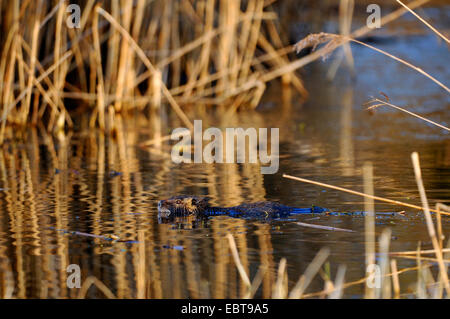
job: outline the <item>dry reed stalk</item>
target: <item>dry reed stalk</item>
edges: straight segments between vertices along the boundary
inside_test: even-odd
[[[363,193],[344,188],[323,183],[314,181],[308,179],[292,176],[283,173],[283,177],[286,178],[315,185],[341,191],[360,196],[369,198],[380,201],[407,207],[419,210],[424,210],[424,207],[419,206],[398,201],[384,198]],[[428,209],[432,212],[438,213],[433,209]],[[450,216],[450,213],[444,213]],[[444,214],[442,211],[441,214]]]
[[[352,232],[356,232],[355,231],[348,229],[339,228],[313,224],[305,223],[301,222],[297,222],[294,224],[301,226],[311,228],[327,230],[334,231]]]
[[[273,298],[276,299],[285,299],[287,296],[288,291],[287,284],[287,275],[286,266],[287,262],[286,258],[282,258],[280,261],[277,274],[277,279],[273,288]]]
[[[365,216],[365,251],[366,255],[365,259],[366,263],[366,269],[371,265],[375,264],[375,213],[374,202],[373,198],[368,197],[364,197],[364,208],[367,213]],[[373,197],[374,192],[373,179],[373,167],[371,163],[365,163],[363,167],[364,194],[365,193]],[[375,297],[375,291],[373,287],[369,287],[369,285],[366,285],[365,290],[365,298],[372,299]]]
[[[200,60],[200,75],[198,80],[201,81],[206,77],[209,76],[209,69],[211,49],[211,44],[212,43],[208,42],[203,45]],[[210,32],[213,28],[214,20],[214,16],[215,0],[207,0],[205,7],[205,21],[204,32]],[[200,86],[199,89],[201,92],[204,86]]]
[[[14,74],[15,76],[14,70],[15,62],[16,64],[17,48],[16,50],[18,44],[16,35],[17,31],[17,27],[13,27],[10,33],[11,36],[10,59],[8,67],[5,67],[5,71],[2,71],[3,75],[2,80],[2,86],[3,99],[2,103],[3,107],[2,114],[2,122],[0,130],[0,144],[2,144],[4,139],[4,134],[6,122],[8,115],[12,108],[7,107],[11,102],[13,98],[13,90]],[[3,59],[2,64],[6,66],[7,55],[5,53],[2,58]]]
[[[250,109],[256,109],[260,102],[266,89],[266,85],[265,83],[261,81],[257,81],[255,89],[252,91],[254,92],[250,99],[249,106]]]
[[[96,66],[97,66],[95,74],[97,75],[97,90],[98,98],[97,103],[98,117],[98,121],[100,129],[103,130],[105,129],[105,100],[104,96],[105,92],[105,82],[103,76],[102,63],[100,43],[99,35],[98,30],[98,13],[95,9],[94,14],[93,23],[93,35],[95,56]]]
[[[400,0],[396,0],[397,2],[405,8],[423,23],[435,33],[445,41],[448,43],[446,44],[450,44],[450,40],[436,29],[426,21],[418,15],[410,8],[402,2]]]
[[[198,63],[194,69],[187,82],[185,86],[184,96],[190,96],[196,84],[204,78],[209,75],[208,67],[210,63],[211,45],[211,41],[206,41],[208,42],[203,43],[198,61]],[[204,34],[208,34],[212,33],[214,20],[214,0],[202,1],[198,8],[202,17],[204,20],[204,24],[202,29],[198,33]],[[200,91],[204,88],[200,87],[199,86],[198,90]]]
[[[399,280],[397,267],[397,263],[395,259],[391,259],[391,260],[390,264],[392,273],[393,273],[392,280],[394,295],[394,299],[399,299],[400,297],[400,284]]]
[[[441,291],[441,296],[442,294],[444,289],[443,287],[441,274],[438,275],[439,288]],[[443,254],[443,258],[450,260],[450,253],[448,252],[444,253]],[[450,240],[448,240],[446,247],[448,249],[450,249]],[[446,267],[446,268],[448,272],[449,267],[448,264]]]
[[[160,22],[161,26],[159,34],[157,41],[157,48],[161,53],[160,57],[165,59],[170,52],[170,35],[171,31],[170,24],[170,17],[172,14],[172,10],[173,2],[165,2],[160,4],[161,8],[161,13],[160,11],[161,17]],[[161,70],[163,77],[165,83],[168,79],[168,66]]]
[[[291,291],[289,295],[289,299],[297,299],[302,298],[304,292],[311,282],[321,267],[328,257],[330,252],[328,248],[322,248],[317,254],[312,261],[308,266],[304,273],[299,279],[297,283]]]
[[[423,210],[425,217],[429,234],[432,241],[433,247],[435,251],[436,257],[439,261],[438,263],[439,265],[440,273],[444,282],[444,286],[448,296],[450,296],[450,286],[447,271],[445,266],[443,262],[443,256],[442,252],[436,233],[432,219],[422,179],[422,175],[420,166],[419,157],[418,153],[414,152],[411,156],[414,168],[415,175],[417,184],[419,190],[420,196],[424,210]]]
[[[242,60],[245,53],[249,48],[248,45],[248,40],[253,17],[255,13],[255,0],[248,1],[245,12],[240,11],[239,5],[234,7],[239,13],[237,19],[231,15],[232,19],[228,18],[223,25],[225,26],[231,22],[235,23],[243,20],[239,31],[237,24],[233,26],[235,33],[230,35],[228,39],[232,39],[233,43],[233,48],[228,52],[224,52],[222,56],[226,58],[227,53],[231,53],[230,60],[225,63],[227,65],[222,70],[230,69],[230,71],[227,77],[228,82],[228,87],[232,88],[237,85],[238,77],[239,72],[242,66]],[[218,45],[227,45],[222,42]],[[250,19],[244,19],[244,17],[248,17]],[[230,34],[226,30],[225,34]]]
[[[391,281],[386,274],[390,273],[389,266],[390,268],[389,253],[389,248],[391,237],[392,232],[390,228],[385,228],[382,233],[379,240],[380,253],[380,257],[379,264],[381,272],[381,290],[376,289],[377,294],[376,295],[378,300],[380,297],[379,292],[381,292],[381,299],[391,299]]]
[[[148,69],[155,73],[156,69],[136,42],[132,38],[128,32],[107,12],[101,8],[97,6],[96,12],[100,13],[103,16],[121,33],[124,39],[126,39]],[[165,96],[174,110],[183,122],[189,129],[194,129],[192,124],[186,115],[182,110],[178,104],[174,99],[167,88],[163,82],[162,85],[162,91]]]
[[[105,105],[104,92],[104,88],[100,82],[97,86],[98,97],[97,101],[98,115],[99,128],[103,131],[105,130]]]
[[[397,255],[393,254],[393,256],[397,256],[398,258],[409,259],[416,259],[417,257],[417,250],[414,255]],[[428,261],[438,264],[439,262],[439,260],[435,258],[425,257],[421,256],[421,260]],[[444,264],[448,264],[450,263],[450,259],[442,259],[442,260]],[[422,253],[420,252],[419,252],[420,254]],[[390,255],[392,255],[391,253]]]
[[[180,4],[176,1],[172,3],[172,9],[171,7],[172,12],[170,22],[169,20],[171,33],[170,38],[170,42],[171,48],[176,48],[180,47],[181,43],[179,25],[180,21],[179,10]],[[171,66],[172,73],[171,78],[171,86],[179,86],[180,83],[182,70],[181,59],[178,59],[172,63]],[[191,77],[191,69],[193,69],[191,60],[188,60],[186,64],[186,73]],[[187,1],[182,3],[187,4]]]
[[[160,150],[161,146],[162,126],[161,114],[162,110],[161,109],[161,94],[162,78],[162,74],[158,69],[151,79],[151,84],[150,88],[151,88],[153,94],[151,99],[150,112],[150,119],[152,120],[154,133],[153,134],[153,140],[155,140],[155,147]]]
[[[242,56],[240,64],[240,73],[238,74],[238,78],[243,80],[240,80],[240,85],[247,78],[249,73],[253,55],[257,45],[258,37],[260,33],[261,25],[261,20],[256,20],[251,26],[249,32],[246,49]],[[263,13],[264,7],[264,3],[261,1],[256,1],[256,4],[253,4],[255,9],[254,8],[253,16],[255,17],[258,15]]]
[[[417,271],[416,296],[420,299],[426,299],[427,297],[426,288],[424,283],[422,282],[424,281],[423,274],[422,261],[420,253],[421,247],[421,243],[419,242],[418,244],[416,258],[418,270]]]
[[[91,51],[88,56],[89,60],[88,65],[89,63],[89,94],[94,95],[97,99],[96,91],[95,93],[96,85],[96,76],[97,78],[96,72],[95,53],[96,52]],[[91,122],[95,122],[95,119],[93,115],[91,118]],[[94,113],[98,111],[98,109],[94,109]],[[94,125],[94,123],[91,124]],[[94,103],[89,103],[92,104]]]
[[[122,97],[127,93],[128,89],[126,78],[129,71],[130,63],[130,59],[132,59],[132,55],[130,51],[130,44],[129,40],[125,41],[125,36],[121,43],[120,54],[117,78],[116,97],[118,98]],[[126,1],[121,0],[121,8],[123,8],[124,12],[120,26],[121,29],[131,38],[129,32],[131,21],[132,10],[133,2],[125,0]],[[116,112],[120,112],[122,109],[122,104],[119,99],[114,105]],[[98,13],[102,10],[99,6],[97,6],[95,12]]]
[[[134,16],[133,17],[133,25],[131,34],[135,41],[138,41],[141,30],[144,17],[145,10],[144,9],[146,5],[147,5],[146,0],[138,0],[137,3]]]
[[[117,77],[118,62],[119,52],[120,36],[116,29],[114,28],[110,30],[110,35],[108,39],[108,45],[106,66],[106,70],[105,77],[108,80],[105,84],[105,91],[109,94],[113,92],[115,96],[116,88],[116,81],[114,81]],[[119,0],[111,0],[111,15],[115,21],[120,21],[120,9]]]
[[[242,22],[240,33],[238,38],[235,39],[236,44],[236,48],[235,59],[230,67],[230,74],[229,76],[230,82],[229,86],[232,87],[236,86],[238,79],[238,75],[242,67],[242,63],[244,56],[249,48],[248,44],[249,40],[250,31],[252,23],[252,19],[256,13],[255,11],[256,1],[252,0],[247,2],[247,6],[245,12],[238,11],[244,17],[250,17],[250,19],[247,19]]]
[[[33,28],[32,35],[32,40],[30,60],[30,70],[28,74],[28,79],[27,90],[28,92],[25,101],[25,110],[23,111],[21,121],[22,125],[25,125],[29,113],[31,102],[31,88],[33,84],[35,66],[37,58],[37,51],[39,28],[39,21],[36,20]]]
[[[346,266],[342,265],[340,265],[337,272],[335,282],[333,286],[333,290],[331,291],[329,295],[329,299],[342,299],[344,280],[345,278]]]
[[[16,73],[17,77],[17,83],[15,83],[14,88],[18,87],[19,91],[23,91],[26,89],[24,65],[23,52],[21,49],[20,45],[17,45],[16,47],[17,53],[16,51],[17,67]],[[12,114],[14,118],[13,121],[17,123],[21,123],[22,114],[23,114],[26,107],[25,104],[26,102],[22,101],[17,109],[12,110],[13,114]],[[19,42],[18,40],[15,41]]]
[[[239,272],[240,276],[244,283],[247,287],[247,289],[250,289],[252,285],[246,272],[243,266],[238,253],[235,241],[233,237],[229,232],[226,237],[227,237],[229,244],[230,250],[231,250],[234,262]]]
[[[82,15],[80,21],[80,30],[84,30],[85,28],[93,8],[95,4],[96,0],[87,0],[84,6],[82,11]]]
[[[54,64],[57,66],[53,74],[53,81],[55,90],[53,96],[58,100],[59,95],[62,88],[63,88],[62,81],[64,81],[62,77],[62,73],[63,71],[62,67],[62,63],[58,63],[59,59],[60,59],[60,55],[63,50],[63,41],[64,43],[62,31],[63,27],[63,17],[65,10],[66,6],[64,2],[59,5],[59,7],[57,12],[55,33],[54,54]]]
[[[235,1],[219,0],[219,9],[221,13],[219,17],[219,27],[227,30],[220,34],[219,47],[219,53],[216,60],[218,72],[223,71],[227,69],[230,64],[229,58],[232,52],[234,45],[234,35],[235,27],[227,28],[229,22],[233,21],[234,17],[237,12],[235,12],[236,7],[235,5]],[[228,78],[220,78],[217,84],[217,87],[225,91],[228,86]]]
[[[252,299],[259,288],[263,280],[264,276],[264,275],[267,270],[264,266],[260,266],[253,280],[251,287],[247,293],[245,295],[244,293],[243,299]]]
[[[417,253],[416,249],[415,251],[411,251],[395,252],[390,252],[390,255],[398,256],[411,255],[416,255]],[[437,252],[433,249],[429,250],[422,250],[419,252],[423,255],[428,254],[434,254]],[[441,250],[444,253],[448,253],[450,252],[450,248],[445,248]]]
[[[9,87],[3,82],[6,82],[6,67],[7,63],[11,68],[10,63],[14,62],[12,61],[8,61],[8,53],[9,55],[11,51],[12,53],[12,48],[14,45],[14,41],[16,33],[18,28],[18,24],[14,23],[11,27],[4,42],[3,50],[0,61],[0,79],[3,79],[0,83],[0,87],[1,91],[0,97],[3,97],[2,101],[5,101],[5,97],[7,90],[5,89]]]
[[[443,129],[450,132],[450,128],[447,127],[437,123],[424,117],[412,112],[400,107],[390,103],[387,101],[383,101],[377,98],[376,98],[372,100],[367,103],[378,103],[370,106],[366,109],[369,110],[385,105],[385,106],[389,106],[396,109],[401,111],[418,118],[434,125]]]
[[[441,211],[442,210],[446,210],[444,211],[450,212],[450,207],[441,203],[437,203],[435,207],[436,207],[437,215],[436,214],[437,228],[439,244],[441,251],[443,248],[443,241],[445,238],[442,231]]]
[[[284,45],[281,36],[277,30],[277,26],[275,24],[279,22],[278,18],[276,21],[270,20],[267,21],[266,26],[267,30],[267,34],[268,38],[273,42],[274,51],[276,49],[282,48]],[[281,79],[282,84],[287,86],[288,85],[292,84],[292,77],[295,76],[295,72],[291,73],[289,73],[282,76]],[[304,87],[302,82],[300,80],[300,95],[304,93],[301,93],[302,90],[306,95],[306,90]],[[286,57],[282,57],[286,62],[286,64],[290,62],[289,61]],[[282,34],[284,38],[288,38],[283,34]],[[296,85],[298,84],[293,84]]]
[[[328,278],[324,279],[324,285],[323,294],[318,298],[323,299],[324,299],[328,296],[329,299],[338,299],[336,298],[330,298],[330,295],[337,291],[333,290],[335,289],[333,282],[327,277]]]

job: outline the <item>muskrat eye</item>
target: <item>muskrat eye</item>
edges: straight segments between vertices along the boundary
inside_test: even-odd
[[[179,200],[176,200],[176,204],[181,204],[181,200],[177,199]]]
[[[192,199],[191,203],[194,205],[198,204],[197,203],[197,200],[196,199]]]

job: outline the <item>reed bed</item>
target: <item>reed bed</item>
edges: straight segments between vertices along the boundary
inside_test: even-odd
[[[74,126],[73,114],[89,114],[91,128],[110,129],[115,123],[108,123],[110,113],[128,114],[136,109],[158,119],[166,110],[160,108],[167,102],[185,127],[193,128],[183,109],[196,104],[229,106],[233,112],[242,107],[256,108],[265,88],[265,82],[259,78],[269,70],[285,66],[290,62],[285,52],[279,52],[286,47],[279,32],[278,18],[271,1],[254,0],[244,1],[205,0],[199,1],[155,1],[141,0],[133,2],[120,0],[107,1],[87,0],[71,1],[81,7],[81,14],[78,27],[74,28],[65,22],[70,18],[71,11],[67,12],[68,1],[16,1],[0,2],[4,37],[0,41],[1,124],[0,143],[7,139],[6,127],[23,127],[43,122],[49,132],[64,132]],[[294,86],[303,97],[307,95],[299,76],[293,71],[284,75],[283,82]]]

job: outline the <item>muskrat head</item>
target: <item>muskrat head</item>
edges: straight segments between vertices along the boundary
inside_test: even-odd
[[[179,217],[192,215],[193,214],[201,214],[209,207],[208,203],[209,199],[204,197],[190,196],[178,196],[167,199],[159,201],[158,206],[158,216],[161,218]]]

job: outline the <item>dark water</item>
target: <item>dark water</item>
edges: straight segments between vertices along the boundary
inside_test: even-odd
[[[325,79],[331,61],[314,63],[303,72],[311,96],[303,106],[295,91],[272,83],[257,111],[241,111],[238,116],[227,118],[220,112],[203,114],[200,107],[188,114],[191,119],[203,119],[203,126],[232,127],[280,127],[280,168],[278,174],[261,176],[258,164],[174,164],[170,157],[170,147],[165,144],[157,151],[139,147],[139,143],[153,137],[148,122],[143,118],[118,120],[117,134],[113,137],[89,130],[58,140],[40,130],[28,132],[24,144],[12,141],[0,151],[0,288],[1,296],[65,298],[78,296],[79,289],[67,289],[67,265],[79,264],[83,280],[94,275],[119,298],[136,298],[139,291],[149,298],[242,297],[245,288],[234,264],[225,235],[229,232],[234,235],[243,266],[253,279],[260,264],[269,267],[257,296],[270,297],[280,259],[286,258],[290,289],[320,249],[329,246],[331,253],[329,260],[332,280],[339,265],[347,265],[345,281],[350,282],[365,277],[363,217],[333,216],[298,216],[298,221],[354,230],[353,233],[304,228],[291,221],[260,222],[222,217],[212,218],[193,229],[189,223],[182,225],[158,224],[156,206],[158,200],[181,194],[208,195],[213,204],[227,206],[259,200],[271,200],[298,207],[317,205],[340,211],[363,210],[363,201],[360,197],[282,178],[283,173],[362,191],[362,165],[369,160],[373,164],[375,193],[379,196],[420,205],[410,155],[414,151],[419,152],[427,195],[432,206],[438,202],[450,204],[450,138],[446,132],[393,109],[381,108],[372,114],[364,110],[361,104],[380,91],[388,94],[392,102],[444,125],[450,125],[450,99],[446,92],[419,74],[365,48],[353,46],[357,77],[353,81],[344,65],[332,83]],[[376,46],[416,63],[445,83],[450,77],[448,48],[431,35],[417,35],[384,42]],[[377,218],[376,234],[388,227],[392,230],[391,251],[415,250],[420,240],[423,249],[431,247],[424,220],[420,213],[408,209],[406,216]],[[411,271],[400,276],[402,291],[406,293],[418,275]],[[344,297],[361,297],[364,291],[364,285],[356,285],[345,290]],[[376,202],[376,211],[400,211],[404,208]],[[323,280],[319,275],[306,292],[323,290]],[[166,134],[179,125],[175,119],[168,118]],[[400,268],[416,265],[414,260],[398,259]],[[87,292],[87,297],[102,297],[100,290],[94,287]],[[450,223],[443,219],[444,233],[449,234]],[[106,241],[104,236],[117,236],[121,241]]]

